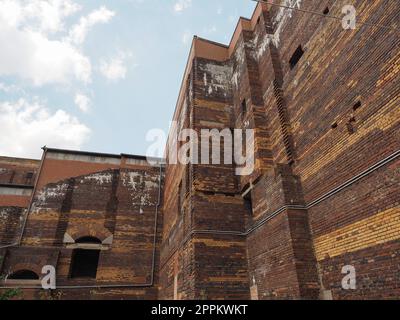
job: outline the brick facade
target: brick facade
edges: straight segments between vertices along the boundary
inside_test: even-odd
[[[0,161],[0,233],[0,247],[11,244],[19,245],[1,249],[3,274],[26,268],[40,274],[37,265],[56,264],[58,289],[53,295],[58,298],[199,299],[391,299],[400,297],[400,258],[399,253],[400,227],[400,107],[400,40],[398,32],[379,27],[361,26],[355,30],[344,30],[339,20],[259,3],[251,19],[241,18],[228,47],[195,36],[173,119],[178,133],[183,129],[254,129],[254,171],[248,175],[236,175],[237,164],[172,164],[169,152],[182,144],[171,130],[166,166],[151,166],[142,157],[89,154],[55,149],[45,150],[42,162],[15,160]],[[77,280],[70,277],[71,258],[77,239],[86,236],[98,237],[103,247],[95,280]],[[377,0],[372,2],[353,0],[358,20],[390,26],[400,21],[400,4],[396,1]],[[282,0],[281,4],[322,13],[329,7],[330,15],[341,16],[341,8],[349,2],[342,0],[307,1]],[[355,290],[342,289],[342,267],[355,266],[357,285]],[[21,178],[10,179],[11,167],[20,178],[29,166],[37,182],[22,186]],[[39,289],[28,292],[35,297],[46,296]]]
[[[45,265],[57,266],[57,287],[62,289],[52,294],[57,298],[70,299],[76,298],[97,299],[107,298],[156,299],[157,294],[159,250],[162,226],[162,191],[163,167],[150,165],[141,157],[123,155],[119,156],[84,153],[46,149],[36,183],[32,202],[27,208],[7,207],[0,208],[5,226],[1,228],[1,245],[16,243],[13,234],[23,232],[19,246],[4,248],[3,274],[10,274],[19,270],[30,270],[41,276],[41,268]],[[71,262],[77,239],[90,236],[98,239],[102,242],[96,279],[71,279]],[[44,293],[38,290],[30,294],[39,299]],[[28,210],[29,214],[25,220],[21,213]],[[15,221],[25,225],[22,230]],[[16,232],[10,232],[14,224]]]

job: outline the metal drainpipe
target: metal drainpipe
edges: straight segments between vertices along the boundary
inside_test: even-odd
[[[156,207],[155,219],[154,230],[153,251],[152,262],[151,283],[151,286],[153,286],[154,282],[155,262],[156,252],[157,235],[158,231],[158,211],[161,204],[161,195],[162,169],[162,162],[160,162],[159,171],[159,182],[158,199]]]

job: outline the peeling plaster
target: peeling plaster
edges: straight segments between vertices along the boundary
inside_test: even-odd
[[[273,21],[274,25],[276,25],[275,32],[271,39],[276,47],[278,47],[280,43],[280,38],[283,28],[290,19],[292,18],[294,10],[288,10],[284,8],[280,8],[276,16]],[[284,0],[283,5],[300,9],[301,4],[302,0]]]
[[[187,112],[188,112],[188,102],[186,97],[185,99],[182,106],[181,115],[179,117],[179,121],[178,126],[179,132],[183,130],[184,128],[185,121]]]
[[[16,211],[15,208],[4,208],[0,210],[0,221],[2,220],[6,222],[10,219],[11,215],[19,215],[18,220],[17,230],[18,230],[22,227],[22,223],[27,212],[27,209],[23,209],[20,211]]]
[[[112,179],[113,177],[111,173],[97,173],[84,177],[81,181],[81,183],[84,183],[86,181],[93,181],[97,184],[99,185],[108,184],[112,182]]]
[[[156,205],[155,201],[152,201],[150,192],[158,187],[158,177],[151,176],[146,173],[132,172],[123,172],[121,176],[123,186],[128,188],[131,197],[132,205],[140,207],[139,212],[141,215],[143,212],[143,207],[148,206],[152,206]]]
[[[189,87],[189,101],[191,102],[193,99],[193,87],[192,80],[190,80]]]
[[[4,209],[0,210],[0,218],[1,220],[5,220],[9,218],[7,217],[11,214],[10,213],[9,209]]]
[[[46,187],[38,192],[36,199],[33,204],[32,207],[32,213],[38,213],[40,209],[41,210],[46,210],[45,206],[49,199],[54,198],[64,197],[67,190],[69,186],[67,183],[62,183],[64,184],[48,187]]]
[[[203,78],[204,85],[206,89],[206,92],[210,95],[215,91],[222,91],[225,97],[231,89],[232,71],[232,67],[228,65],[223,65],[223,66],[210,63],[207,63],[203,65],[202,64],[201,69],[204,73]],[[209,82],[208,79],[210,76],[211,80]]]
[[[257,60],[259,60],[263,54],[264,54],[268,47],[271,42],[271,40],[274,41],[273,39],[274,37],[273,35],[265,34],[261,42],[258,46],[258,49],[254,52],[254,56],[253,57]]]
[[[244,45],[242,42],[238,47],[234,55],[234,63],[237,67],[232,77],[233,85],[234,83],[236,89],[239,85],[239,80],[243,71],[244,70],[242,70],[245,64],[245,52]]]
[[[281,34],[284,28],[288,21],[292,18],[294,10],[288,10],[285,8],[279,8],[279,10],[273,21],[274,28],[275,32],[274,34],[265,34],[260,42],[260,38],[259,34],[256,34],[250,44],[254,51],[251,56],[258,61],[266,51],[270,43],[271,43],[278,48],[280,44],[281,38]],[[300,9],[302,0],[284,0],[282,5],[286,6]]]

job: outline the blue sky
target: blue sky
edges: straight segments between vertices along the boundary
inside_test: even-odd
[[[195,34],[218,42],[229,43],[239,16],[251,16],[256,3],[249,0],[84,0],[0,0],[0,93],[0,155],[27,157],[40,157],[42,146],[86,150],[98,152],[144,154],[150,143],[145,141],[146,133],[153,128],[167,129],[173,113],[192,38]]]

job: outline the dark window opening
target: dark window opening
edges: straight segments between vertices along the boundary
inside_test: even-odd
[[[290,64],[290,68],[293,69],[295,67],[302,57],[304,53],[304,51],[301,45],[296,49],[296,50],[291,58],[289,62]]]
[[[72,259],[71,270],[71,278],[87,278],[96,279],[97,274],[97,270],[99,259],[100,250],[75,249],[73,253]]]
[[[33,174],[33,172],[29,172],[26,174],[25,183],[27,185],[28,185],[32,184]]]
[[[21,270],[15,272],[8,277],[9,280],[39,280],[39,276],[34,272],[29,270]]]
[[[96,279],[100,253],[100,250],[80,249],[75,249],[72,254],[71,269],[70,274],[72,278],[85,278]],[[82,244],[101,244],[100,240],[94,237],[87,236],[78,239],[75,243]]]
[[[336,129],[338,127],[338,123],[336,122],[335,122],[331,124],[331,128],[334,129]]]
[[[230,197],[234,197],[238,194],[234,193],[221,192],[209,191],[199,191],[205,195],[212,196],[221,196]]]
[[[246,99],[244,99],[241,104],[241,111],[243,115],[245,115],[247,111],[247,104]]]
[[[84,236],[86,237],[82,237],[75,241],[75,243],[84,244],[101,244],[102,242],[98,238],[89,236]]]
[[[330,11],[329,7],[326,7],[323,12],[324,15],[328,15]]]
[[[361,106],[361,104],[362,106],[361,101],[358,101],[355,105],[354,103],[353,109],[354,111],[358,110]]]
[[[245,208],[247,209],[251,216],[252,214],[253,216],[253,210],[252,201],[251,190],[244,196],[244,200]]]

